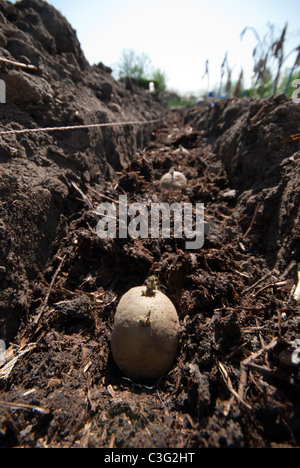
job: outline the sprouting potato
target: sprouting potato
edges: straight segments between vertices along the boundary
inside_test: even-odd
[[[155,380],[168,373],[174,363],[177,354],[179,333],[179,320],[175,307],[168,297],[160,291],[156,290],[156,286],[151,278],[146,286],[134,287],[123,295],[117,307],[114,322],[111,340],[111,347],[114,360],[119,369],[127,376],[135,381],[146,382]]]
[[[176,190],[180,190],[186,187],[187,183],[187,180],[184,174],[178,171],[175,171],[172,167],[169,172],[163,175],[160,181],[162,187],[167,189]]]

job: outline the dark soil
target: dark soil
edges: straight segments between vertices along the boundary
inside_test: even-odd
[[[166,110],[157,97],[140,89],[130,80],[116,82],[105,65],[91,67],[85,60],[74,32],[65,19],[46,3],[36,0],[25,0],[15,5],[0,0],[1,27],[0,40],[2,57],[35,65],[38,71],[24,70],[8,65],[3,66],[0,78],[7,84],[7,103],[0,107],[1,130],[163,118],[159,125],[140,125],[88,130],[2,136],[0,151],[0,338],[7,343],[6,362],[0,363],[0,447],[92,447],[107,448],[300,447],[300,368],[289,361],[291,343],[300,336],[300,306],[293,298],[293,287],[297,282],[297,264],[300,260],[299,190],[300,170],[299,141],[288,138],[299,131],[300,107],[281,95],[267,100],[228,100],[185,110]],[[176,361],[168,375],[146,385],[126,379],[115,366],[110,349],[110,339],[116,306],[122,294],[133,286],[142,285],[151,274],[157,275],[159,287],[175,304],[181,323],[180,344]],[[205,204],[205,218],[211,228],[201,249],[186,251],[184,239],[100,239],[96,234],[96,219],[72,180],[95,208],[102,201],[118,201],[119,195],[127,195],[130,202],[200,202]],[[158,181],[172,166],[184,173],[189,185],[181,192],[162,190]]]

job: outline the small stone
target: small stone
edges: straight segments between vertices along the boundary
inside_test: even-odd
[[[236,190],[232,189],[226,189],[228,190],[224,190],[221,194],[222,198],[225,199],[232,199],[236,197]]]

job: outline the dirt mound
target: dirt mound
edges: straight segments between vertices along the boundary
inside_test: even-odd
[[[269,267],[282,269],[288,266],[291,261],[300,261],[300,251],[299,198],[300,162],[299,141],[288,138],[299,131],[300,106],[295,104],[283,94],[266,100],[230,100],[217,102],[212,108],[194,109],[188,113],[186,120],[199,130],[204,131],[218,157],[224,165],[230,186],[237,191],[237,208],[241,218],[245,216],[244,227],[249,223],[249,217],[253,217],[256,209],[255,224],[255,234],[251,240],[255,248],[266,260]]]
[[[112,180],[115,172],[120,170],[151,137],[151,125],[122,126],[90,130],[86,129],[36,134],[10,135],[1,137],[0,223],[0,265],[2,269],[1,279],[0,320],[3,339],[12,339],[19,325],[21,317],[29,310],[32,299],[31,282],[43,270],[55,251],[54,244],[67,231],[67,218],[83,206],[75,200],[71,179],[83,187],[88,183],[100,190],[103,180]],[[63,126],[125,121],[151,120],[161,116],[163,108],[154,95],[144,92],[129,80],[122,83],[113,79],[108,68],[101,64],[92,67],[87,62],[82,52],[75,32],[63,16],[47,3],[37,0],[25,0],[14,5],[4,1],[0,2],[1,27],[0,42],[0,54],[4,59],[33,66],[29,69],[1,62],[0,78],[6,83],[6,103],[0,106],[1,130]]]
[[[0,447],[192,448],[213,447],[300,447],[299,364],[299,303],[293,297],[299,259],[299,141],[287,138],[298,131],[299,107],[280,96],[265,101],[229,100],[187,110],[167,112],[158,126],[140,126],[5,136],[1,138],[0,225],[1,337],[10,348],[0,354]],[[131,81],[116,83],[105,66],[91,67],[86,63],[73,30],[53,8],[40,1],[23,1],[16,6],[0,2],[5,21],[0,39],[6,58],[34,64],[38,71],[7,68],[0,76],[12,78],[6,106],[0,107],[2,128],[21,128],[161,117],[163,108],[155,97],[136,88]],[[127,378],[118,370],[111,356],[110,340],[116,306],[121,296],[132,287],[142,285],[151,274],[156,276],[159,288],[173,301],[180,319],[180,343],[174,367],[166,376],[146,386]],[[174,236],[154,238],[100,238],[96,233],[95,209],[100,202],[116,203],[125,194],[130,202],[141,202],[147,207],[152,203],[204,203],[207,229],[203,248],[187,250],[185,240]],[[158,179],[172,168],[185,174],[188,184],[181,192],[161,188]],[[26,96],[18,91],[20,81],[26,88]]]

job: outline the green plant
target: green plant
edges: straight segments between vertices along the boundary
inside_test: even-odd
[[[157,69],[152,72],[152,76],[151,77],[153,82],[154,82],[156,90],[160,93],[166,90],[166,76],[164,72],[159,69]]]
[[[300,73],[296,71],[295,71],[294,67],[285,70],[283,74],[282,79],[279,85],[278,90],[279,93],[284,92],[290,98],[295,89],[292,86],[293,81],[300,78]]]
[[[286,34],[287,28],[287,24],[286,24],[283,29],[280,38],[272,44],[272,49],[271,47],[273,57],[277,58],[278,63],[277,67],[277,71],[274,82],[273,90],[273,94],[276,94],[282,66],[284,59],[284,45]]]
[[[145,296],[154,296],[156,292],[157,288],[157,278],[153,275],[149,277],[145,282],[146,289],[142,291],[142,295]]]
[[[164,72],[159,69],[154,69],[151,63],[149,56],[144,53],[138,55],[133,49],[123,49],[120,61],[116,67],[117,73],[119,78],[124,77],[129,77],[134,79],[139,86],[145,89],[149,89],[149,83],[152,82],[154,83],[156,91],[161,92],[166,89],[166,76]]]
[[[286,84],[285,91],[286,94],[289,95],[290,87],[291,84],[293,80],[297,78],[299,76],[295,76],[295,78],[293,78],[294,73],[297,67],[300,67],[300,46],[297,47],[297,48],[292,51],[291,52],[291,53],[295,51],[297,52],[297,55],[293,66],[290,71],[288,79]]]
[[[208,97],[210,85],[210,79],[209,64],[209,60],[207,59],[205,63],[205,69],[204,73],[202,77],[202,81],[206,75],[207,77],[207,90],[206,97]]]
[[[254,75],[253,86],[249,97],[254,97],[258,96],[261,98],[270,96],[272,94],[276,95],[280,91],[284,91],[288,93],[294,71],[300,64],[300,46],[294,49],[287,55],[285,55],[284,47],[286,39],[288,23],[287,22],[284,26],[278,39],[274,39],[274,26],[268,24],[268,33],[261,39],[254,27],[246,27],[241,34],[241,40],[248,29],[251,30],[254,34],[257,40],[257,44],[253,51],[254,65]],[[287,79],[285,89],[280,86],[280,81],[283,65],[287,58],[296,50],[298,53],[294,65],[290,71],[289,79]],[[250,94],[248,90],[246,94]]]
[[[132,49],[123,49],[121,55],[120,61],[117,66],[117,70],[119,77],[130,77],[136,80],[144,79],[147,74],[150,64],[150,60],[148,56],[144,53],[139,55]]]
[[[195,103],[195,99],[188,98],[179,96],[173,93],[171,93],[169,97],[167,99],[167,105],[170,107],[192,107]]]
[[[219,96],[223,95],[222,94],[223,84],[223,79],[225,72],[225,68],[227,61],[228,52],[226,52],[222,63],[221,66],[221,75],[219,91]]]
[[[257,44],[253,50],[252,54],[254,61],[254,66],[253,70],[254,74],[253,85],[251,90],[250,97],[254,97],[257,90],[258,86],[260,86],[260,90],[259,95],[262,99],[265,86],[266,82],[268,78],[268,66],[270,55],[270,50],[274,42],[273,35],[273,26],[268,25],[269,29],[262,40],[254,27],[245,27],[241,34],[241,40],[244,36],[248,30],[252,31],[255,36],[257,40]]]

